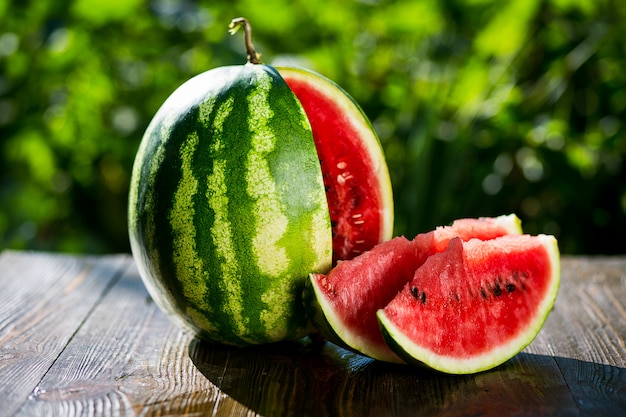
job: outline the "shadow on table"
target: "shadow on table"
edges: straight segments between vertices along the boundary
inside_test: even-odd
[[[345,350],[330,343],[312,342],[308,339],[244,349],[215,346],[196,339],[189,346],[190,357],[199,371],[224,393],[247,407],[264,416],[397,416],[444,415],[449,416],[530,414],[535,415],[591,415],[626,415],[625,369],[570,359],[522,353],[494,370],[474,375],[446,375],[415,367],[382,363]]]

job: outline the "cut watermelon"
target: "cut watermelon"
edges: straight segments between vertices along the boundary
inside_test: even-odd
[[[377,313],[385,339],[391,348],[406,361],[421,364],[442,372],[458,374],[475,373],[498,366],[518,353],[535,338],[552,308],[557,294],[560,280],[559,250],[555,237],[542,235],[536,236],[521,235],[501,237],[490,241],[471,240],[466,242],[456,239],[451,240],[446,251],[432,256],[416,272],[414,277],[392,301]]]
[[[388,304],[413,276],[415,272],[431,255],[445,250],[450,240],[456,236],[466,241],[472,238],[489,239],[504,235],[521,233],[520,221],[514,214],[495,218],[463,219],[455,221],[451,226],[440,227],[433,231],[418,235],[411,241],[403,237],[396,237],[349,261],[340,262],[328,275],[311,274],[305,288],[304,297],[305,306],[313,323],[326,338],[340,345],[379,360],[391,362],[403,362],[400,358],[388,347],[382,337],[376,317],[376,311]]]
[[[328,273],[334,261],[352,256],[392,237],[393,213],[391,185],[381,146],[370,122],[355,102],[333,82],[313,72],[289,68],[278,69],[260,63],[251,43],[250,26],[245,18],[237,18],[231,24],[232,29],[244,27],[249,64],[214,68],[185,81],[160,107],[145,132],[135,159],[129,193],[128,223],[131,248],[140,273],[153,299],[173,320],[211,342],[242,346],[301,338],[313,331],[300,299],[310,272]]]
[[[372,126],[360,107],[340,86],[320,75],[304,69],[287,67],[276,67],[278,71],[300,102],[308,117],[322,170],[333,234],[333,265],[339,260],[350,259],[391,237],[393,226],[393,202],[391,182],[381,145]]]

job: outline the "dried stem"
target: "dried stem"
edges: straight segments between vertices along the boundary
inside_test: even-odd
[[[256,51],[253,44],[252,39],[252,31],[251,26],[248,20],[244,17],[240,17],[232,20],[229,26],[229,32],[233,35],[238,31],[241,26],[244,30],[244,41],[247,54],[247,58],[249,63],[254,64],[260,64],[260,55]]]

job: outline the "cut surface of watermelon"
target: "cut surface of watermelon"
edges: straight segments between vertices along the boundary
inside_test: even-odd
[[[335,83],[319,75],[302,69],[283,67],[276,67],[279,72],[301,103],[309,120],[321,165],[328,202],[333,234],[333,262],[350,259],[382,242],[390,239],[393,231],[393,209],[392,188],[382,148],[373,128],[359,106]]]
[[[407,283],[411,281],[416,271],[431,255],[445,250],[450,240],[456,237],[466,240],[476,238],[485,240],[508,234],[521,234],[520,220],[514,214],[495,218],[463,219],[455,221],[451,226],[439,227],[433,231],[417,235],[412,241],[401,236],[378,245],[371,250],[349,261],[340,262],[328,275],[312,274],[306,284],[305,291],[305,306],[314,324],[324,336],[335,343],[379,360],[400,363],[404,362],[385,344],[376,316],[376,311],[389,303]]]
[[[560,279],[559,253],[556,239],[551,236],[502,236],[490,241],[452,239],[445,251],[432,256],[416,272],[414,277],[391,302],[377,313],[385,339],[391,348],[406,361],[425,365],[438,371],[457,374],[474,373],[493,368],[517,354],[535,338],[552,308],[558,291]]]

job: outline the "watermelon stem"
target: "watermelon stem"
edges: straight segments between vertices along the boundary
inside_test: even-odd
[[[232,20],[229,26],[229,31],[232,36],[238,31],[241,26],[244,30],[244,42],[247,54],[248,63],[255,64],[260,64],[260,55],[256,51],[253,44],[252,39],[252,31],[251,26],[248,20],[244,17],[240,17]]]

